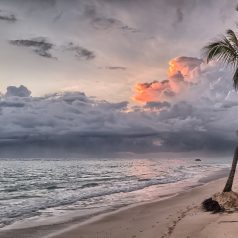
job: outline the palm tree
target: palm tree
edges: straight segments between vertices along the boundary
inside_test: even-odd
[[[206,58],[207,62],[209,62],[212,60],[216,60],[220,62],[221,62],[227,66],[231,66],[232,67],[234,71],[233,80],[233,85],[236,91],[238,88],[238,39],[234,31],[229,29],[230,30],[227,30],[225,35],[224,35],[219,39],[209,43],[203,48],[203,54]],[[223,190],[223,192],[228,192],[232,191],[232,187],[235,174],[238,158],[238,145],[235,150],[235,151],[231,168],[230,173],[225,186]]]

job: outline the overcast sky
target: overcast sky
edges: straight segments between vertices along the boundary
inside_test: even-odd
[[[238,14],[235,10],[236,2],[219,0],[60,0],[0,0],[0,63],[1,67],[0,82],[1,99],[0,104],[0,156],[35,156],[39,155],[52,156],[59,154],[98,154],[131,152],[136,153],[205,151],[210,153],[231,151],[236,141],[238,106],[238,97],[232,86],[232,72],[213,62],[208,65],[201,58],[201,48],[228,28],[234,28]]]

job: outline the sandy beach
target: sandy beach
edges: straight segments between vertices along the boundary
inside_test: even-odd
[[[175,197],[161,201],[139,206],[122,211],[115,214],[109,215],[97,221],[77,227],[73,229],[51,237],[58,238],[79,238],[118,238],[122,237],[135,238],[164,238],[168,237],[179,238],[203,238],[208,237],[212,238],[233,237],[237,237],[237,231],[238,213],[234,213],[230,214],[226,213],[220,214],[212,214],[202,211],[200,206],[201,202],[211,194],[221,190],[224,183],[224,179],[218,179],[220,180],[213,181],[201,187],[194,188]]]
[[[201,186],[189,189],[173,197],[162,200],[140,205],[133,207],[122,209],[116,212],[94,218],[83,223],[70,226],[66,224],[64,226],[60,225],[45,227],[22,229],[0,232],[0,238],[26,237],[63,238],[122,238],[165,238],[169,237],[174,238],[210,238],[237,237],[237,233],[238,213],[234,212],[214,214],[204,212],[201,208],[201,202],[206,198],[213,194],[222,190],[225,179],[224,178],[211,181]],[[234,191],[238,190],[238,181],[236,178]],[[46,234],[51,230],[51,236]]]

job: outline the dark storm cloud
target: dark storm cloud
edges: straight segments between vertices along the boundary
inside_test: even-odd
[[[93,157],[105,157],[106,155],[115,156],[115,154],[124,152],[145,153],[152,153],[157,151],[157,147],[152,144],[153,137],[143,137],[145,138],[135,137],[135,138],[124,136],[103,136],[97,137],[96,135],[86,136],[76,136],[71,135],[64,137],[51,139],[45,138],[35,140],[32,138],[28,138],[27,136],[18,138],[14,137],[10,137],[7,139],[0,139],[0,157],[18,157],[42,158],[46,157],[55,158],[56,155],[58,159],[59,158],[71,158],[69,157],[77,158],[84,157],[82,158]]]
[[[53,44],[47,41],[47,39],[43,38],[33,38],[33,39],[15,40],[10,40],[10,43],[13,45],[20,47],[24,47],[31,48],[37,55],[48,58],[54,58],[50,52],[50,51],[54,46]]]
[[[192,85],[189,92],[193,97],[186,96],[186,101],[182,100],[172,103],[166,102],[148,102],[143,106],[131,107],[127,102],[111,103],[107,101],[88,97],[83,92],[59,93],[52,94],[44,97],[29,97],[29,91],[23,86],[18,88],[10,86],[0,102],[1,113],[0,122],[0,156],[33,156],[72,156],[86,154],[90,156],[127,152],[141,153],[156,152],[172,152],[202,151],[219,152],[230,151],[236,141],[236,130],[238,126],[236,118],[233,114],[238,114],[238,107],[233,104],[237,100],[238,96],[232,89],[232,83],[227,86],[227,81],[230,76],[226,71],[218,71],[216,66],[203,66],[198,75],[198,83]]]
[[[227,138],[223,138],[220,134],[220,136],[215,135],[217,134],[212,135],[208,133],[204,132],[195,132],[187,131],[181,132],[183,131],[179,132],[176,132],[172,134],[166,133],[160,136],[163,142],[163,150],[166,151],[176,152],[193,151],[201,151],[199,152],[206,151],[211,151],[215,153],[226,152],[230,151],[231,154],[237,142],[234,140]]]

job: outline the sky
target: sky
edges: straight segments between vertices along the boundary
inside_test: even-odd
[[[220,0],[53,0],[0,0],[0,63],[1,67],[0,82],[0,157],[80,156],[115,156],[119,154],[134,154],[176,152],[200,152],[216,154],[232,152],[237,140],[238,97],[232,86],[232,70],[214,62],[207,64],[201,56],[201,49],[208,42],[216,38],[228,28],[235,29],[238,14],[235,10],[237,2]]]

